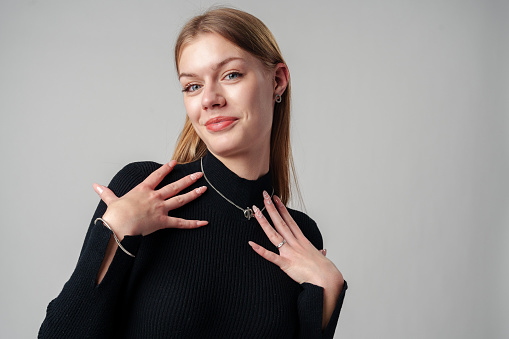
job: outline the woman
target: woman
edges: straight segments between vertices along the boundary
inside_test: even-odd
[[[92,219],[76,269],[58,297],[51,302],[39,333],[39,337],[221,338],[332,338],[347,286],[339,270],[321,253],[322,239],[316,224],[305,214],[284,207],[290,192],[289,178],[292,161],[289,140],[290,89],[288,68],[270,31],[255,17],[234,9],[220,8],[195,17],[184,26],[175,46],[175,60],[187,114],[186,122],[174,155],[176,160],[162,166],[151,162],[129,164],[115,176],[108,188],[94,183],[94,188],[102,199]]]

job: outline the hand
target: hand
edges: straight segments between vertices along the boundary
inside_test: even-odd
[[[206,191],[206,185],[185,194],[176,195],[181,191],[198,180],[203,174],[199,172],[192,174],[156,190],[155,189],[165,176],[170,173],[177,162],[173,160],[153,172],[142,182],[126,194],[119,198],[108,188],[97,184],[92,185],[108,207],[103,217],[114,230],[115,234],[121,239],[126,235],[146,235],[163,228],[194,228],[206,225],[208,221],[188,220],[168,216],[169,211],[176,209],[192,201]]]
[[[258,208],[254,205],[255,216],[268,238],[275,246],[279,246],[279,255],[251,241],[249,243],[254,250],[265,259],[277,265],[291,278],[299,284],[310,283],[324,288],[324,299],[323,322],[322,327],[325,328],[331,316],[344,283],[342,274],[330,260],[325,256],[326,251],[316,249],[312,243],[306,238],[279,198],[274,196],[275,207],[268,193],[264,191],[264,205],[274,225],[274,229]]]

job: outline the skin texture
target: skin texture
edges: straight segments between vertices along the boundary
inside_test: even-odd
[[[203,33],[184,46],[179,63],[179,79],[182,86],[186,110],[195,130],[210,151],[232,171],[242,178],[254,180],[269,172],[270,146],[270,136],[276,95],[284,92],[289,81],[288,67],[282,63],[269,70],[258,59],[215,33]],[[94,183],[94,188],[108,207],[103,217],[110,225],[117,236],[121,239],[126,235],[146,235],[162,228],[194,228],[206,225],[207,221],[177,219],[167,215],[169,212],[199,197],[206,190],[205,186],[179,196],[180,191],[193,183],[202,176],[201,172],[195,173],[157,190],[154,189],[173,168],[176,162],[172,161],[154,172],[140,184],[119,199],[106,187]],[[272,200],[264,191],[264,203],[274,228],[255,205],[253,209],[258,222],[272,243],[276,245],[286,239],[286,244],[279,248],[279,256],[252,242],[248,244],[263,258],[277,265],[290,277],[298,283],[310,283],[324,288],[323,329],[328,324],[344,282],[342,275],[332,262],[325,257],[325,250],[317,250],[302,233],[277,196]],[[102,281],[117,249],[115,241],[111,238],[97,278],[98,284]]]
[[[179,65],[180,72],[179,79],[184,91],[184,102],[188,116],[196,132],[210,151],[230,169],[241,177],[254,180],[269,171],[270,137],[275,100],[275,95],[283,93],[288,82],[288,70],[285,64],[280,64],[270,71],[255,57],[218,35],[211,33],[205,33],[200,35],[184,47]],[[210,120],[218,117],[232,118],[236,120],[227,127],[219,131],[210,131],[205,124]]]

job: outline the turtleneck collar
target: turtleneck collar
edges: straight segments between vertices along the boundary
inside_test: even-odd
[[[270,171],[256,180],[249,180],[240,177],[229,169],[209,151],[203,159],[203,169],[206,176],[212,185],[227,198],[242,208],[251,207],[255,205],[262,209],[263,205],[263,198],[262,193],[265,189],[270,195],[273,187]],[[228,204],[230,204],[220,196],[211,186],[209,194],[216,194]]]

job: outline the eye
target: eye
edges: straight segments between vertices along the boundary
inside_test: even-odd
[[[201,88],[201,85],[197,84],[189,84],[185,86],[185,88],[181,91],[184,92],[192,92],[196,91]]]
[[[234,80],[239,78],[242,77],[242,74],[238,72],[230,72],[232,73],[228,73],[225,77],[226,80]]]

